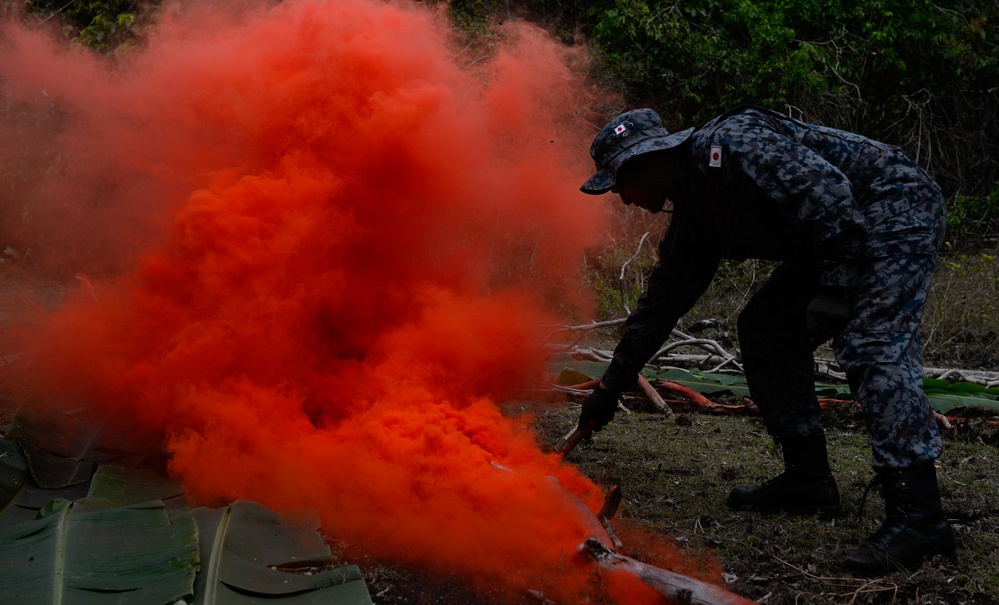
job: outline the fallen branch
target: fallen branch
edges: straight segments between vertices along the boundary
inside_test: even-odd
[[[613,485],[608,491],[605,496],[605,500],[601,509],[597,514],[597,518],[606,530],[613,543],[615,548],[622,548],[623,544],[616,534],[611,524],[611,520],[618,510],[622,497],[622,493],[619,485]]]
[[[743,371],[739,356],[729,352],[716,341],[711,339],[695,338],[675,328],[670,335],[674,340],[663,345],[650,360],[650,364],[681,367],[693,365],[707,372],[716,372],[726,367]],[[612,351],[590,348],[579,348],[575,346],[588,332],[624,324],[626,317],[578,325],[542,326],[553,329],[546,339],[548,349],[578,355],[580,359],[588,359],[596,361],[609,361],[613,355]],[[956,368],[943,368],[925,367],[924,377],[967,382],[982,385],[988,388],[999,388],[999,372]],[[847,378],[835,360],[815,358],[817,376],[843,381]],[[575,336],[573,343],[553,344],[555,335],[571,333]],[[685,347],[691,347],[703,349],[706,354],[676,354],[672,352]]]
[[[713,401],[702,394],[680,383],[658,379],[654,381],[654,385],[640,375],[639,385],[644,394],[650,399],[658,410],[673,416],[672,408],[656,389],[658,387],[683,397],[686,401],[702,409],[714,411],[758,413],[758,408],[754,402],[747,397],[742,404],[724,404]],[[578,435],[571,431],[556,445],[555,452],[565,455],[592,431]],[[933,409],[934,419],[942,429],[952,430],[955,423],[966,422],[967,418],[945,415]],[[599,384],[599,378],[589,381],[568,387],[555,385],[557,389],[579,394],[586,394]],[[857,401],[828,398],[820,398],[819,403],[820,409],[827,411],[848,404],[860,407]],[[999,425],[999,421],[988,419],[984,422],[993,425]],[[670,400],[675,406],[678,400]],[[567,448],[564,452],[559,448]]]
[[[671,351],[684,347],[696,347],[704,350],[723,359],[726,363],[735,361],[735,356],[729,353],[715,340],[687,337],[682,340],[673,342],[664,345],[650,358],[650,363],[655,361],[664,356]]]
[[[615,514],[621,499],[620,486],[613,486],[606,495],[601,511],[596,515],[577,497],[560,486],[553,477],[552,483],[580,512],[591,535],[576,550],[596,562],[599,568],[606,571],[623,572],[632,575],[673,602],[697,605],[753,605],[753,602],[720,587],[688,576],[656,567],[626,556],[614,551],[622,545],[610,526],[610,520]],[[499,467],[505,471],[510,471],[504,467]]]
[[[639,386],[642,391],[652,402],[659,411],[665,413],[669,416],[673,416],[673,411],[666,403],[656,390],[643,375],[639,374],[638,379]]]
[[[596,388],[600,381],[600,379],[593,379],[588,381],[562,388],[570,389],[576,391],[591,391]]]
[[[564,457],[570,453],[579,443],[590,435],[596,427],[596,421],[592,420],[584,427],[575,425],[558,441],[554,447],[554,451]]]
[[[609,571],[619,571],[631,574],[672,602],[697,605],[753,605],[754,602],[722,588],[687,576],[652,566],[613,551],[597,540],[587,539],[577,550],[593,559],[601,569]]]
[[[706,605],[754,605],[752,602],[719,587],[684,575],[658,568],[617,553],[614,549],[623,546],[611,527],[610,521],[618,509],[622,496],[620,487],[615,485],[607,493],[600,512],[595,515],[576,495],[562,487],[557,479],[550,477],[550,483],[556,494],[562,497],[578,511],[587,530],[589,536],[577,550],[589,556],[601,569],[631,574],[673,602]],[[493,463],[494,468],[506,473],[514,473],[512,469]],[[532,591],[536,597],[544,598],[540,592]]]
[[[942,380],[954,380],[982,385],[988,388],[995,388],[999,387],[999,372],[992,372],[975,370],[959,369],[924,368],[924,375],[930,378],[934,378]]]
[[[961,423],[970,422],[979,422],[993,426],[999,426],[999,420],[995,419],[981,419],[953,416],[945,416],[944,419],[948,424],[955,422]],[[944,428],[952,428],[951,426],[947,426]]]
[[[597,422],[591,419],[586,426],[581,427],[577,425],[572,428],[558,441],[554,447],[554,451],[560,455],[564,456],[571,452],[579,443],[591,435],[593,431],[597,429]],[[568,387],[559,387],[570,391],[582,393],[590,392],[598,386],[601,379],[594,379]],[[631,411],[618,401],[617,406],[624,411],[630,413]],[[647,386],[648,383],[643,376],[639,375],[639,383],[645,382]],[[672,412],[664,402],[662,404],[672,415]],[[654,389],[650,386],[648,387],[654,394]]]
[[[729,366],[741,373],[743,369],[737,356],[726,351],[717,341],[692,337],[675,328],[670,335],[677,341],[666,343],[651,359],[648,367],[658,371],[670,368],[687,369],[693,366],[706,373],[716,373]],[[594,348],[580,348],[575,345],[587,331],[624,324],[625,318],[600,322],[595,322],[578,326],[558,326],[554,334],[562,332],[580,333],[577,341],[569,345],[547,345],[550,350],[571,354],[574,358],[599,362],[610,362],[613,357],[613,351]],[[717,403],[682,385],[668,381],[658,380],[656,386],[679,395],[704,410],[734,412],[739,411],[758,412],[758,408],[749,399],[746,404],[734,405]],[[933,368],[928,366],[924,371],[924,377],[952,381],[961,381],[993,388],[999,387],[999,373],[980,370]],[[842,382],[847,379],[836,361],[817,357],[815,361],[816,377]],[[640,380],[639,387],[659,411],[672,415],[673,409],[648,381]],[[955,422],[964,422],[964,418],[948,416],[934,410],[933,414],[936,422],[943,429],[952,430]],[[556,389],[579,394],[581,389],[593,388],[589,382],[567,387],[556,385]],[[683,347],[694,347],[703,349],[707,354],[677,354],[673,352]],[[995,420],[986,420],[990,424],[996,424]]]
[[[597,322],[573,326],[566,325],[554,326],[550,325],[539,327],[553,329],[545,338],[546,347],[556,350],[570,350],[591,331],[623,324],[626,320],[623,318],[613,320]],[[556,336],[564,333],[575,334],[573,342],[568,344],[549,344]]]
[[[657,380],[655,384],[658,386],[682,396],[695,405],[702,408],[707,409],[744,410],[751,409],[755,409],[755,405],[751,408],[746,404],[730,405],[732,404],[720,404],[709,399],[700,393],[684,385],[674,382],[661,380]]]

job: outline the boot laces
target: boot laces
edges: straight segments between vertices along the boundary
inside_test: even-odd
[[[881,484],[883,480],[879,476],[875,475],[867,484],[863,493],[858,511],[856,517],[856,521],[858,522],[863,519],[863,511],[867,501],[868,496],[872,488],[877,484]]]
[[[866,541],[872,544],[879,545],[886,543],[901,530],[906,527],[906,517],[903,512],[894,506],[886,504],[886,512],[885,519],[877,530]],[[870,491],[876,486],[881,490],[883,495],[888,478],[876,474],[867,484],[863,493],[855,520],[859,523],[863,518],[863,513]]]

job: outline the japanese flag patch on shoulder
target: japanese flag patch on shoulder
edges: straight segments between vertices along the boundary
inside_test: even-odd
[[[722,158],[722,147],[717,145],[713,145],[710,149],[709,156],[709,167],[720,167]]]

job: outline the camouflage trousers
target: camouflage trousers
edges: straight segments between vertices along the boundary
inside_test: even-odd
[[[898,254],[870,258],[861,262],[852,298],[849,324],[833,341],[835,356],[846,374],[853,397],[862,405],[872,449],[872,466],[877,470],[905,468],[940,457],[942,440],[929,403],[923,391],[923,370],[919,327],[935,267],[936,255],[925,253],[926,240],[940,242],[943,228],[941,203],[940,222],[914,247],[897,246]],[[805,311],[818,286],[818,270],[814,261],[794,258],[779,265],[739,316],[739,338],[748,384],[770,434],[779,442],[782,436],[801,436],[823,431],[821,413],[815,392],[813,347],[806,334]]]

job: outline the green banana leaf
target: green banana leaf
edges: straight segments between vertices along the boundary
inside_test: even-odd
[[[20,445],[30,467],[35,482],[42,488],[60,488],[89,481],[96,467],[96,461],[86,456],[92,450],[99,434],[102,422],[87,419],[85,409],[64,409],[46,401],[44,406],[18,409],[9,434]]]
[[[104,422],[91,416],[86,406],[71,404],[55,400],[43,400],[19,408],[12,423],[8,437],[15,440],[19,445],[28,463],[33,479],[39,487],[56,489],[88,482],[92,476],[98,464],[111,462],[132,463],[142,460],[143,456],[116,442],[116,436],[111,431],[102,431]]]
[[[965,382],[952,383],[942,380],[926,378],[924,382],[925,391],[932,407],[940,413],[967,408],[999,411],[999,389],[990,389],[977,384]],[[708,397],[722,395],[751,396],[744,376],[718,373],[705,373],[695,370],[670,369],[660,372],[653,372],[647,369],[643,373],[646,377],[675,382],[688,387]],[[550,363],[550,369],[561,376],[572,376],[571,380],[577,383],[585,382],[588,378],[601,376],[608,366],[607,362],[578,361],[565,358]],[[816,384],[816,395],[821,398],[848,399],[852,397],[847,385]],[[562,384],[565,380],[557,379],[557,384]]]
[[[820,384],[816,384],[816,395],[820,398],[848,400],[852,400],[852,394],[848,386],[844,384],[840,385]]]
[[[114,465],[103,464],[98,467],[90,484],[88,495],[112,501],[119,505],[126,505],[155,500],[162,501],[167,511],[171,514],[192,508],[185,497],[184,487],[178,482],[168,479],[165,475],[148,470]]]
[[[985,387],[977,384],[965,382],[950,383],[944,380],[934,379],[924,379],[924,388],[935,410],[945,413],[958,409],[981,409],[999,411],[999,389]]]
[[[658,373],[647,369],[642,372],[647,378],[665,380],[682,384],[706,396],[728,394],[739,396],[749,396],[749,390],[743,377],[729,374],[711,373],[703,373],[697,370],[670,369]],[[564,355],[549,362],[549,371],[555,378],[554,383],[565,386],[569,383],[579,384],[593,378],[602,376],[609,364],[604,362],[574,360]]]
[[[0,529],[0,583],[5,601],[22,605],[51,605],[70,604],[93,605],[171,605],[184,597],[192,594],[198,563],[198,533],[196,523],[190,519],[170,520],[162,504],[155,502],[118,507],[99,499],[82,499],[75,502],[58,501],[43,510],[40,517],[31,521]]]
[[[173,605],[177,602],[233,605],[267,603],[297,605],[371,605],[371,600],[359,569],[351,565],[329,570],[333,558],[321,536],[317,517],[291,520],[252,502],[238,502],[220,510],[191,509],[181,485],[165,476],[160,461],[160,469],[98,463],[105,460],[134,464],[147,458],[107,446],[100,423],[91,422],[85,411],[59,409],[49,419],[36,407],[29,411],[20,410],[11,426],[15,434],[0,440],[0,603],[38,604],[125,605]],[[42,487],[35,479],[36,472],[46,484],[59,487]],[[204,525],[207,536],[199,533],[198,524]],[[202,568],[199,561],[203,551],[206,563]]]
[[[17,444],[13,441],[5,439],[0,439],[0,511],[16,497],[28,479],[28,466],[26,460]]]
[[[0,444],[0,528],[15,525],[19,523],[36,519],[44,507],[56,500],[65,500],[70,501],[86,497],[88,490],[88,483],[81,483],[59,488],[40,488],[32,477],[29,463],[16,442],[10,439],[1,439]]]
[[[189,518],[196,521],[201,535],[200,548],[203,565],[195,585],[195,605],[253,605],[265,599],[302,605],[371,605],[371,600],[358,566],[350,565],[327,570],[333,562],[329,548],[318,533],[319,521],[316,516],[291,522],[257,503],[248,501],[237,501],[222,509],[199,508],[176,515],[175,519]],[[293,573],[289,570],[306,570],[311,573]]]
[[[646,378],[653,378],[678,383],[688,387],[706,396],[727,394],[738,396],[749,396],[749,389],[743,376],[717,373],[704,373],[697,370],[688,371],[677,369],[671,369],[661,372],[645,372]]]
[[[568,383],[578,384],[590,379],[602,376],[608,366],[607,362],[586,361],[574,360],[570,360],[549,363],[549,370],[552,376],[562,376],[566,377],[564,382],[559,382],[557,377],[555,383],[564,386],[573,386],[570,384],[563,384]]]

